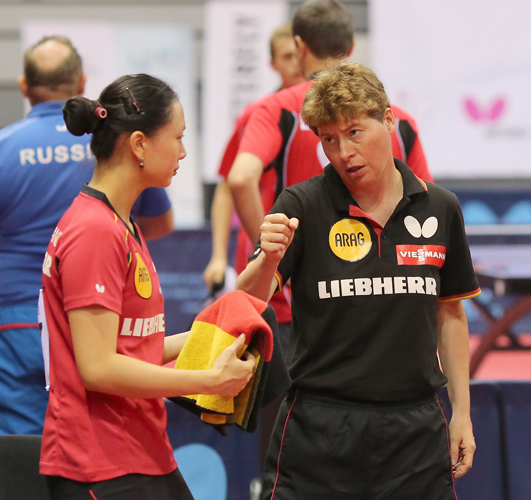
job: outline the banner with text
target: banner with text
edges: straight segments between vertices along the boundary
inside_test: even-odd
[[[217,178],[218,167],[227,142],[231,134],[235,118],[244,106],[266,94],[275,91],[281,84],[279,77],[270,67],[269,39],[276,28],[288,20],[288,4],[284,1],[251,2],[212,0],[206,4],[202,110],[203,124],[203,177],[206,182],[214,182]]]

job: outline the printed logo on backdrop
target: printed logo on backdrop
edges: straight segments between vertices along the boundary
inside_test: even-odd
[[[334,224],[329,233],[329,244],[332,251],[336,256],[343,260],[350,262],[355,262],[364,258],[369,252],[372,246],[371,236],[369,230],[365,224],[356,219],[343,219]]]
[[[231,49],[232,59],[231,69],[232,73],[229,95],[232,122],[236,119],[242,108],[255,100],[259,89],[257,83],[260,76],[261,48],[258,44],[262,44],[261,25],[259,16],[245,13],[235,13],[232,22],[232,45]]]
[[[504,119],[508,106],[508,99],[503,97],[494,98],[490,102],[473,97],[468,97],[463,100],[463,110],[468,119],[474,124],[485,128],[485,133],[487,137],[493,137],[497,136],[504,137],[518,137],[525,136],[527,132],[524,128],[504,125]]]
[[[473,98],[467,98],[464,102],[464,106],[469,118],[476,122],[491,123],[497,122],[502,117],[506,104],[505,99],[501,98],[494,100],[490,105],[486,105],[478,100]]]

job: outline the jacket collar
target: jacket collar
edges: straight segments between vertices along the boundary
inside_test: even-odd
[[[49,101],[37,104],[31,110],[28,115],[29,118],[33,118],[35,117],[62,114],[62,109],[66,101]]]

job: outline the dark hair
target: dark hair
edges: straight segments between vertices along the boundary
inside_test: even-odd
[[[140,131],[149,136],[172,120],[172,104],[178,100],[178,96],[168,84],[152,76],[145,74],[124,75],[105,88],[97,101],[90,100],[80,96],[69,98],[63,108],[63,114],[67,128],[73,135],[80,136],[86,133],[92,133],[91,149],[95,157],[99,160],[105,160],[112,156],[118,139],[122,133]],[[96,111],[99,106],[106,111],[106,117],[97,116]]]
[[[341,4],[335,0],[310,0],[297,9],[294,15],[292,28],[294,36],[299,36],[318,59],[336,58],[347,55],[352,44],[354,35],[353,28],[353,19],[351,13]]]
[[[55,90],[62,85],[76,85],[83,74],[81,58],[69,39],[63,36],[56,35],[44,37],[24,52],[24,76],[27,83],[28,87],[46,87]],[[42,70],[38,65],[34,57],[34,52],[38,47],[50,41],[55,41],[65,46],[70,49],[70,53],[59,66],[51,70]]]

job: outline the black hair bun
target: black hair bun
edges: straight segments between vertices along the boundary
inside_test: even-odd
[[[100,120],[96,114],[95,111],[98,106],[98,102],[79,96],[68,99],[63,107],[63,115],[68,131],[76,136],[93,133]]]

